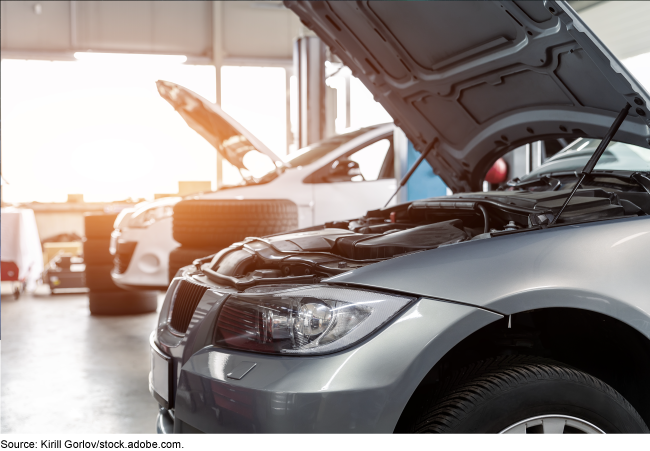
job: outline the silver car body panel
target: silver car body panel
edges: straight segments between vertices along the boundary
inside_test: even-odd
[[[646,147],[650,138],[650,95],[601,42],[565,1],[427,2],[330,2],[286,1],[287,5],[312,29],[370,90],[420,151],[434,146],[427,159],[436,172],[454,192],[479,191],[485,175],[495,160],[511,149],[523,143],[547,137],[603,137],[617,114],[627,102],[633,106],[616,139]]]
[[[326,280],[332,282],[399,291],[473,305],[506,315],[533,309],[556,307],[575,308],[599,312],[628,324],[650,338],[650,291],[648,287],[648,253],[650,249],[650,217],[645,216],[571,225],[465,242],[395,258],[346,273]]]
[[[561,307],[598,312],[625,323],[650,338],[650,293],[647,289],[645,256],[650,248],[650,217],[637,217],[557,227],[459,243],[395,258],[328,279],[328,283],[408,293],[420,298],[382,330],[352,348],[329,355],[310,357],[287,357],[235,351],[208,345],[220,307],[232,289],[210,288],[199,303],[187,333],[181,337],[169,332],[166,315],[179,277],[172,284],[162,308],[156,344],[174,360],[175,432],[182,431],[181,423],[204,432],[392,432],[413,393],[435,364],[465,338],[507,315],[534,309]],[[243,362],[252,362],[256,366],[239,381],[226,375]],[[196,283],[204,279],[186,272],[183,277]]]
[[[469,331],[474,331],[503,317],[482,309],[429,299],[422,299],[413,305],[380,333],[359,345],[340,353],[316,357],[287,357],[245,353],[211,347],[203,348],[191,356],[182,366],[176,394],[175,418],[205,432],[386,432],[393,432],[401,413],[420,382],[439,359],[465,337]],[[228,378],[227,374],[243,361],[256,363],[256,367],[240,380]]]

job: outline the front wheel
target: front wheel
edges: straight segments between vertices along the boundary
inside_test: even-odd
[[[564,364],[546,359],[524,356],[507,356],[482,361],[462,370],[442,383],[426,405],[423,412],[413,426],[413,432],[432,433],[649,433],[646,424],[629,402],[611,387],[595,377]]]

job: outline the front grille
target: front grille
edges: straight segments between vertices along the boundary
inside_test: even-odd
[[[181,280],[175,291],[171,309],[170,326],[176,331],[184,334],[188,328],[192,317],[203,295],[207,291],[207,287],[192,283],[185,280]]]
[[[129,265],[135,250],[137,242],[119,242],[118,240],[116,247],[116,253],[114,259],[114,263],[115,269],[118,274],[123,274],[127,269]]]

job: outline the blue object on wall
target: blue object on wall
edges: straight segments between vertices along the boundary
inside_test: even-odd
[[[434,173],[432,167],[425,159],[416,170],[406,184],[408,201],[428,198],[432,197],[445,196],[447,193],[447,186],[439,176]],[[407,167],[411,168],[420,155],[414,148],[412,143],[408,141],[407,163]]]

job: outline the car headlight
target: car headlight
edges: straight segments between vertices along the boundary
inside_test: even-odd
[[[168,205],[164,205],[151,208],[138,210],[132,214],[132,215],[128,220],[128,227],[137,228],[142,228],[147,227],[155,222],[164,218],[171,217],[173,214],[173,206]]]
[[[132,208],[124,208],[118,215],[115,220],[113,228],[119,230],[125,224],[127,224],[130,218],[134,211],[134,209]]]
[[[411,298],[363,290],[332,287],[311,286],[302,288],[256,294],[232,294],[223,305],[218,317],[215,341],[216,345],[240,350],[291,355],[310,355],[336,352],[353,345],[367,337],[380,328],[415,299]]]

